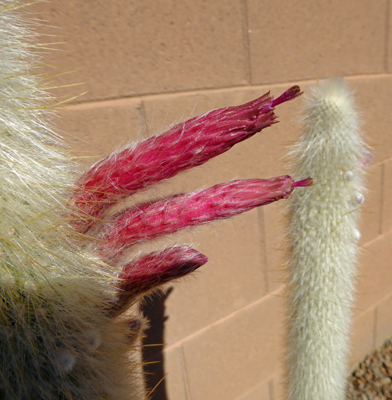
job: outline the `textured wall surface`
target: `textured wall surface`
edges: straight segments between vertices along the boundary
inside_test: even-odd
[[[87,165],[130,141],[142,139],[167,128],[172,124],[214,108],[238,104],[258,96],[269,90],[276,96],[293,84],[299,84],[306,94],[309,85],[324,77],[343,76],[355,91],[361,113],[363,130],[373,150],[374,160],[368,172],[368,192],[363,209],[361,250],[351,356],[352,365],[392,334],[392,140],[391,130],[392,64],[392,10],[389,0],[327,0],[314,2],[279,0],[184,1],[168,0],[120,0],[68,1],[56,0],[32,6],[37,16],[47,21],[47,27],[41,28],[47,42],[65,42],[51,46],[60,49],[49,53],[46,60],[49,74],[73,73],[56,76],[54,81],[61,86],[79,82],[83,85],[58,88],[55,93],[64,99],[75,96],[62,111],[58,124],[74,150]],[[286,206],[284,201],[239,216],[234,219],[195,229],[176,236],[175,240],[193,244],[211,260],[196,275],[176,284],[165,300],[155,301],[167,318],[161,335],[156,335],[164,344],[162,357],[165,380],[160,386],[158,400],[277,400],[285,398],[282,385],[285,323],[284,279]],[[278,107],[279,124],[236,146],[227,153],[162,185],[160,193],[168,194],[203,187],[235,178],[269,177],[289,173],[283,158],[301,130],[298,120],[302,98]],[[163,315],[152,318],[155,329],[162,329]]]

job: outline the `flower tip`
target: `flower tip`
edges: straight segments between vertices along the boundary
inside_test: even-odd
[[[197,260],[194,260],[198,262],[197,263],[201,266],[207,263],[208,261],[208,257],[203,254],[199,253],[198,257],[197,255]]]
[[[287,101],[293,100],[303,94],[303,93],[298,85],[294,85],[296,86],[293,86],[287,90],[281,95],[276,99],[272,101],[271,106],[274,107]]]
[[[208,262],[208,257],[201,253],[193,249],[187,249],[189,250],[185,251],[182,257],[182,262],[180,257],[179,261],[178,270],[180,275],[184,273],[186,274],[195,270],[202,266]]]
[[[313,186],[313,179],[310,177],[307,178],[293,183],[293,187],[306,187]]]

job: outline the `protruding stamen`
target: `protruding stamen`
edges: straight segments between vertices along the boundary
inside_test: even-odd
[[[281,95],[276,99],[272,101],[271,106],[274,107],[285,102],[292,100],[301,95],[304,92],[301,92],[300,88],[297,84],[287,90]]]
[[[313,184],[313,179],[310,177],[307,178],[293,183],[293,187],[305,187],[312,186]]]

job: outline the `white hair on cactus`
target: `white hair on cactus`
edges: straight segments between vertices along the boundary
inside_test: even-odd
[[[99,332],[97,331],[89,331],[84,334],[84,339],[87,343],[88,347],[93,350],[97,350],[100,346],[102,342],[101,336]]]
[[[30,30],[35,26],[22,9],[26,2],[15,0],[0,0],[0,40],[1,46],[0,69],[0,214],[0,290],[1,294],[0,341],[0,398],[4,400],[51,399],[121,399],[138,398],[141,379],[131,379],[137,368],[124,356],[131,350],[126,339],[127,329],[105,312],[113,296],[108,279],[113,280],[115,275],[106,265],[83,251],[83,245],[72,233],[65,218],[66,202],[75,180],[74,166],[65,152],[61,151],[62,141],[53,133],[50,121],[53,115],[51,108],[52,98],[44,91],[42,75],[38,76],[39,57],[34,49],[36,34]],[[83,340],[84,332],[100,332],[89,340]],[[61,353],[61,348],[77,352],[77,359],[70,353]],[[99,347],[100,351],[91,352]]]
[[[71,372],[76,362],[76,357],[66,352],[62,352],[64,353],[59,354],[56,359],[55,361],[62,371],[67,372]]]
[[[289,262],[289,297],[288,372],[288,400],[341,400],[345,399],[346,371],[353,290],[356,271],[357,243],[360,236],[357,226],[359,207],[364,202],[363,171],[363,159],[367,157],[366,147],[359,134],[357,114],[351,92],[341,79],[333,79],[311,88],[311,93],[307,99],[303,134],[292,150],[295,177],[308,175],[313,178],[314,186],[293,194],[291,204],[291,219],[289,237],[291,244],[291,258]]]

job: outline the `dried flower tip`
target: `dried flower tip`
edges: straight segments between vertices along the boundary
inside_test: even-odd
[[[124,311],[136,296],[149,291],[160,285],[184,276],[194,271],[208,261],[207,257],[195,250],[186,246],[179,246],[152,253],[134,262],[124,266],[120,275],[121,280],[118,285],[118,299],[111,311],[112,314],[119,314]],[[138,330],[140,325],[140,320],[139,325],[135,325],[134,330]]]
[[[274,107],[285,102],[292,100],[303,94],[303,92],[301,92],[300,88],[297,84],[287,90],[280,96],[276,99],[272,101],[271,106]]]
[[[313,186],[313,179],[310,177],[307,178],[293,183],[293,187],[306,187]]]

